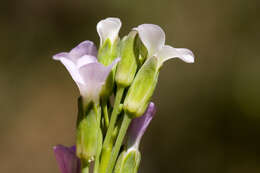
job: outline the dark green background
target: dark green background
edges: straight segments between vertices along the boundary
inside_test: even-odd
[[[142,141],[141,148],[143,154],[140,172],[151,173],[260,173],[260,59],[259,55],[260,25],[260,0],[133,0],[129,1],[119,0],[113,1],[83,0],[6,0],[0,2],[0,171],[4,173],[36,173],[59,172],[52,150],[52,145],[59,144],[73,145],[75,137],[76,103],[79,93],[76,86],[63,66],[58,62],[52,60],[52,55],[64,51],[68,51],[80,42],[88,39],[100,43],[96,31],[96,23],[101,19],[112,16],[121,18],[123,24],[120,35],[125,35],[134,27],[143,23],[152,23],[160,25],[165,31],[167,43],[175,47],[186,47],[192,50],[196,57],[195,64],[188,64],[176,59],[166,62],[161,71],[157,88],[153,99],[157,107],[157,113]]]

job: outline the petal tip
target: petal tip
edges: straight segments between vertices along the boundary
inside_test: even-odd
[[[52,59],[56,60],[60,60],[62,58],[66,58],[68,56],[66,52],[63,52],[56,54],[52,56]]]

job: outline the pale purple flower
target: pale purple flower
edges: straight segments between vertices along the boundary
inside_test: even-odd
[[[131,123],[127,133],[128,133],[128,140],[127,142],[128,148],[133,148],[138,149],[141,139],[145,132],[149,124],[154,116],[156,111],[155,104],[152,102],[150,102],[146,111],[142,116],[137,118],[133,119]]]
[[[118,63],[119,58],[115,59],[109,66],[104,66],[103,64],[99,63],[96,57],[97,55],[97,51],[96,47],[93,42],[89,41],[84,41],[67,53],[67,52],[60,53],[53,56],[53,59],[61,61],[66,68],[77,85],[80,91],[80,93],[83,97],[84,103],[86,104],[92,101],[98,104],[101,89],[114,65]]]
[[[81,173],[81,167],[80,160],[76,155],[76,147],[74,146],[70,147],[66,147],[62,145],[56,145],[58,146],[54,146],[53,148],[56,159],[58,163],[59,168],[61,172],[62,173]]]
[[[187,63],[193,63],[194,61],[194,56],[191,50],[184,48],[175,48],[171,46],[167,45],[165,45],[165,34],[161,27],[157,25],[151,24],[143,24],[133,29],[137,31],[140,38],[144,45],[147,49],[148,53],[148,58],[155,56],[159,59],[159,67],[166,61],[169,59],[174,58],[179,58]]]

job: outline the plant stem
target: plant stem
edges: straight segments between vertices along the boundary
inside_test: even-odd
[[[100,155],[101,151],[101,147],[99,148],[98,149],[95,160],[94,167],[94,173],[98,173],[99,171]]]
[[[107,101],[103,101],[102,104],[102,108],[104,116],[105,121],[105,125],[106,129],[108,128],[109,124],[109,119],[107,105]]]
[[[112,173],[116,160],[118,155],[126,133],[129,125],[130,124],[132,119],[125,113],[123,121],[121,126],[120,129],[118,136],[113,149],[112,152],[108,166],[106,173]]]
[[[81,166],[82,168],[81,173],[89,173],[89,163],[85,160],[81,160]]]
[[[94,169],[94,173],[98,173],[100,159],[100,155],[102,147],[102,134],[101,129],[99,129],[97,136],[98,136],[97,138],[98,142],[97,151],[95,157]],[[96,105],[94,105],[94,110],[96,114],[97,118],[96,116],[99,126],[98,124],[98,128],[100,128],[100,124],[101,118],[101,113],[100,106]]]
[[[118,115],[120,112],[120,103],[124,92],[124,88],[119,86],[118,86],[115,99],[114,105],[110,121],[107,131],[104,141],[102,151],[101,161],[99,173],[105,173],[110,159],[111,151],[111,140],[113,133],[113,132]]]
[[[123,95],[124,89],[125,88],[119,87],[118,87],[115,100],[114,107],[112,113],[110,122],[108,128],[104,142],[103,147],[104,148],[108,146],[109,146],[109,145],[112,135],[114,128],[117,118],[117,117],[119,113],[120,103]]]

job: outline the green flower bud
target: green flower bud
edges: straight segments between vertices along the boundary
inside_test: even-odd
[[[102,133],[100,128],[100,124],[99,122],[100,120],[97,115],[99,110],[96,110],[92,108],[93,109],[88,110],[86,114],[84,115],[84,111],[78,111],[82,113],[83,113],[83,115],[79,115],[77,130],[76,139],[77,137],[76,142],[77,156],[82,159],[84,159],[89,162],[93,161],[95,156],[97,152],[100,147],[100,143],[102,146]]]
[[[111,64],[118,56],[118,44],[119,40],[117,39],[113,45],[111,43],[109,39],[108,38],[99,50],[98,53],[98,61],[104,65],[107,66]],[[110,95],[113,89],[114,85],[114,79],[116,66],[115,65],[112,69],[112,70],[107,78],[105,83],[102,88],[101,93],[101,97],[106,98]]]
[[[159,73],[158,64],[158,60],[156,57],[152,57],[148,59],[147,59],[143,66],[141,68],[138,72],[132,84],[129,89],[124,102],[124,109],[126,113],[127,113],[134,118],[134,117],[138,117],[142,115],[145,111],[149,103],[151,96],[152,96],[157,83]]]
[[[118,85],[120,85],[126,87],[130,85],[134,78],[135,74],[137,70],[138,64],[138,55],[135,50],[135,40],[137,32],[135,31],[131,31],[128,36],[124,38],[121,42],[120,49],[120,55],[121,59],[117,66],[116,74],[115,79]]]
[[[117,161],[115,168],[114,173],[137,173],[140,163],[141,159],[141,155],[139,151],[134,148],[133,149],[129,149],[127,152],[123,151],[120,155]]]
[[[143,64],[145,61],[148,55],[148,51],[142,42],[139,36],[140,35],[136,36],[135,43],[135,51],[138,56],[139,62],[139,66]]]

